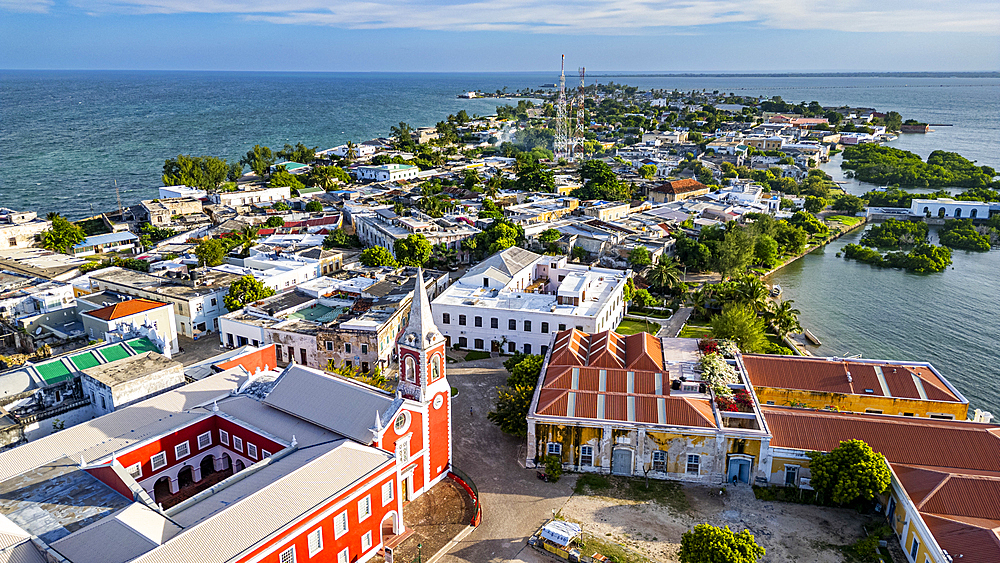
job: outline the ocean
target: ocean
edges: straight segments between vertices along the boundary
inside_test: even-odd
[[[74,219],[117,207],[116,182],[123,206],[156,197],[164,160],[180,154],[209,155],[237,160],[256,143],[276,148],[299,142],[323,148],[388,135],[389,128],[403,120],[413,126],[431,126],[464,108],[469,114],[490,114],[501,101],[490,99],[456,99],[464,91],[516,91],[558,81],[555,73],[267,73],[49,71],[0,71],[0,206],[60,213]],[[848,262],[834,255],[843,245],[860,237],[860,232],[806,256],[773,276],[802,312],[802,322],[825,343],[814,352],[821,355],[858,354],[870,358],[931,361],[977,407],[1000,412],[1000,319],[995,310],[1000,291],[1000,251],[981,253],[954,252],[955,267],[941,274],[915,275]],[[904,135],[892,145],[924,156],[939,148],[1000,169],[1000,80],[990,78],[685,76],[619,77],[603,72],[598,82],[614,81],[648,89],[725,91],[749,95],[780,96],[786,101],[869,107],[940,125],[926,135]],[[844,187],[855,194],[872,187],[853,181]],[[837,159],[823,168],[841,179]]]

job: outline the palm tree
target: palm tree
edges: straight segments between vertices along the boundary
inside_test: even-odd
[[[693,308],[693,312],[695,316],[704,318],[707,314],[707,304],[712,299],[714,291],[710,286],[706,285],[700,289],[690,293],[691,300]]]
[[[484,185],[484,194],[488,199],[496,200],[497,197],[502,186],[502,179],[501,174],[499,171],[491,177]]]
[[[647,280],[655,287],[661,290],[668,289],[672,289],[680,283],[681,277],[681,273],[676,262],[671,259],[661,259],[658,264],[651,269],[645,276]]]
[[[790,333],[797,332],[801,332],[802,328],[798,320],[799,310],[792,307],[793,300],[787,300],[779,303],[774,309],[771,314],[771,321],[778,335],[783,339]]]
[[[748,274],[743,276],[736,282],[735,291],[735,297],[737,301],[750,307],[755,313],[760,314],[766,311],[768,307],[768,291],[766,286],[758,277]]]
[[[356,159],[358,155],[357,145],[351,141],[347,141],[346,145],[346,149],[345,153],[344,160],[349,163]]]
[[[244,225],[242,229],[236,234],[237,245],[241,247],[241,256],[248,256],[250,249],[258,243],[258,228],[253,225]]]

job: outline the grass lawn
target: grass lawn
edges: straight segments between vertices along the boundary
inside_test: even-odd
[[[635,321],[626,319],[622,321],[620,325],[614,331],[623,335],[630,335],[642,332],[648,332],[655,335],[658,331],[661,325],[645,321]]]
[[[681,338],[695,338],[710,337],[712,333],[712,328],[709,326],[694,325],[688,324],[683,327],[678,336]]]
[[[657,318],[662,318],[664,319],[669,318],[671,314],[663,311],[657,310],[648,310],[637,308],[630,308],[629,313],[634,315]]]
[[[849,227],[855,226],[863,220],[859,217],[854,217],[839,215],[833,215],[826,218],[827,222],[835,223],[839,223]]]
[[[465,361],[471,361],[476,360],[487,359],[491,357],[491,353],[483,351],[469,351],[465,357]]]

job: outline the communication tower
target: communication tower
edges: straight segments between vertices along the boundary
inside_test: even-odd
[[[556,122],[554,142],[554,155],[557,160],[562,159],[570,160],[572,156],[572,143],[568,117],[566,91],[565,90],[565,55],[561,55],[561,71],[559,85],[559,93],[556,105]]]
[[[577,115],[576,128],[573,143],[572,156],[576,156],[577,151],[582,157],[583,153],[583,145],[585,138],[586,127],[585,114],[585,67],[579,67],[580,85],[577,98]]]

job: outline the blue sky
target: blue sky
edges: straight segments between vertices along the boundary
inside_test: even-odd
[[[654,71],[941,71],[1000,70],[1000,3],[995,0],[742,0],[622,0],[281,0],[0,0],[0,69],[138,69],[368,71],[524,71],[551,69],[553,54],[563,53],[595,70]]]

